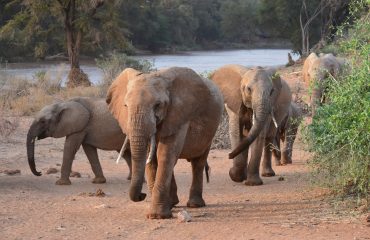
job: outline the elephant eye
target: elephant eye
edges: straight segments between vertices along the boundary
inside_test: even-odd
[[[271,89],[270,93],[270,97],[273,93],[274,91],[274,89]]]
[[[249,87],[247,87],[248,92],[251,93],[251,88]]]

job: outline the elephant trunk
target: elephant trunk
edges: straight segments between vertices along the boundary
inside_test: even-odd
[[[142,201],[146,198],[146,194],[142,192],[142,187],[144,180],[146,160],[147,155],[148,151],[148,145],[149,141],[153,135],[152,131],[149,129],[153,126],[147,123],[146,118],[142,111],[138,113],[133,114],[130,120],[130,127],[129,131],[130,137],[130,147],[132,158],[132,176],[130,189],[129,191],[130,199],[135,202]],[[152,125],[155,126],[155,124]]]
[[[38,172],[36,169],[34,155],[35,144],[35,140],[38,134],[39,129],[38,129],[37,125],[33,123],[30,128],[27,135],[27,144],[26,142],[27,148],[27,154],[29,166],[33,174],[37,176],[41,176],[41,172]]]
[[[253,125],[249,132],[247,137],[241,141],[239,145],[229,154],[229,159],[233,159],[237,156],[252,144],[253,142],[259,135],[266,124],[266,119],[267,121],[268,116],[271,112],[271,108],[269,103],[267,99],[262,99],[262,103],[257,105],[257,107],[253,109]]]

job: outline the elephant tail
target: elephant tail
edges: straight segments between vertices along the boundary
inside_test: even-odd
[[[210,173],[210,169],[211,171],[210,165],[209,167],[208,162],[206,162],[205,169],[206,179],[208,184],[210,181],[210,177],[209,179]]]

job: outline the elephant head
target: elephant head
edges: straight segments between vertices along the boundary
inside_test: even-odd
[[[306,83],[313,86],[311,101],[312,110],[313,114],[318,103],[324,102],[325,80],[327,78],[330,76],[337,77],[341,68],[345,63],[344,59],[337,58],[332,54],[320,54],[318,57],[315,53],[311,53],[305,61],[302,72],[303,72],[303,77]]]
[[[127,134],[129,138],[132,158],[132,173],[131,184],[129,194],[132,201],[143,201],[147,195],[141,192],[144,179],[145,167],[146,159],[150,141],[150,152],[155,153],[154,149],[156,144],[156,140],[175,134],[182,125],[189,121],[198,111],[197,96],[204,93],[205,89],[204,84],[199,84],[202,80],[196,73],[189,69],[183,68],[171,68],[164,70],[148,74],[144,74],[132,69],[126,69],[115,80],[108,91],[107,100],[110,109],[114,116],[118,121],[121,127]],[[200,81],[187,81],[190,79],[197,79]],[[188,94],[191,90],[194,94]]]
[[[246,138],[242,140],[238,146],[228,155],[230,159],[234,158],[250,145],[258,136],[265,127],[267,123],[270,123],[272,117],[275,122],[273,114],[273,106],[279,95],[282,87],[281,80],[274,69],[269,69],[267,70],[259,67],[257,68],[246,71],[242,78],[240,87],[243,105],[248,109],[252,109],[253,113],[252,120],[253,124]]]
[[[42,174],[36,170],[34,154],[35,144],[35,139],[41,139],[49,137],[59,138],[64,137],[77,132],[82,131],[89,121],[90,115],[89,111],[81,104],[73,100],[65,102],[57,103],[44,107],[36,116],[29,129],[27,136],[27,152],[28,162],[31,170],[34,175],[39,176]]]

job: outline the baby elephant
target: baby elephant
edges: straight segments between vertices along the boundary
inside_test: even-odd
[[[49,137],[57,138],[66,137],[63,154],[63,160],[61,170],[61,178],[55,183],[58,185],[70,185],[71,182],[69,178],[74,157],[81,145],[90,163],[95,176],[93,183],[106,183],[98,157],[97,149],[119,151],[124,143],[125,136],[118,124],[109,111],[105,99],[81,97],[77,97],[67,101],[53,104],[44,107],[36,116],[27,134],[27,153],[29,165],[32,172],[35,176],[40,176],[41,172],[36,171],[34,155],[35,143],[36,138],[41,139]],[[123,155],[130,169],[128,179],[131,179],[131,155],[129,150],[126,150]]]
[[[292,163],[292,156],[293,144],[295,140],[298,128],[302,120],[302,112],[298,105],[293,102],[292,101],[289,110],[288,115],[284,118],[278,130],[275,140],[275,145],[279,148],[273,150],[273,154],[275,158],[276,165],[284,165]],[[280,146],[280,139],[283,143],[282,149]]]

